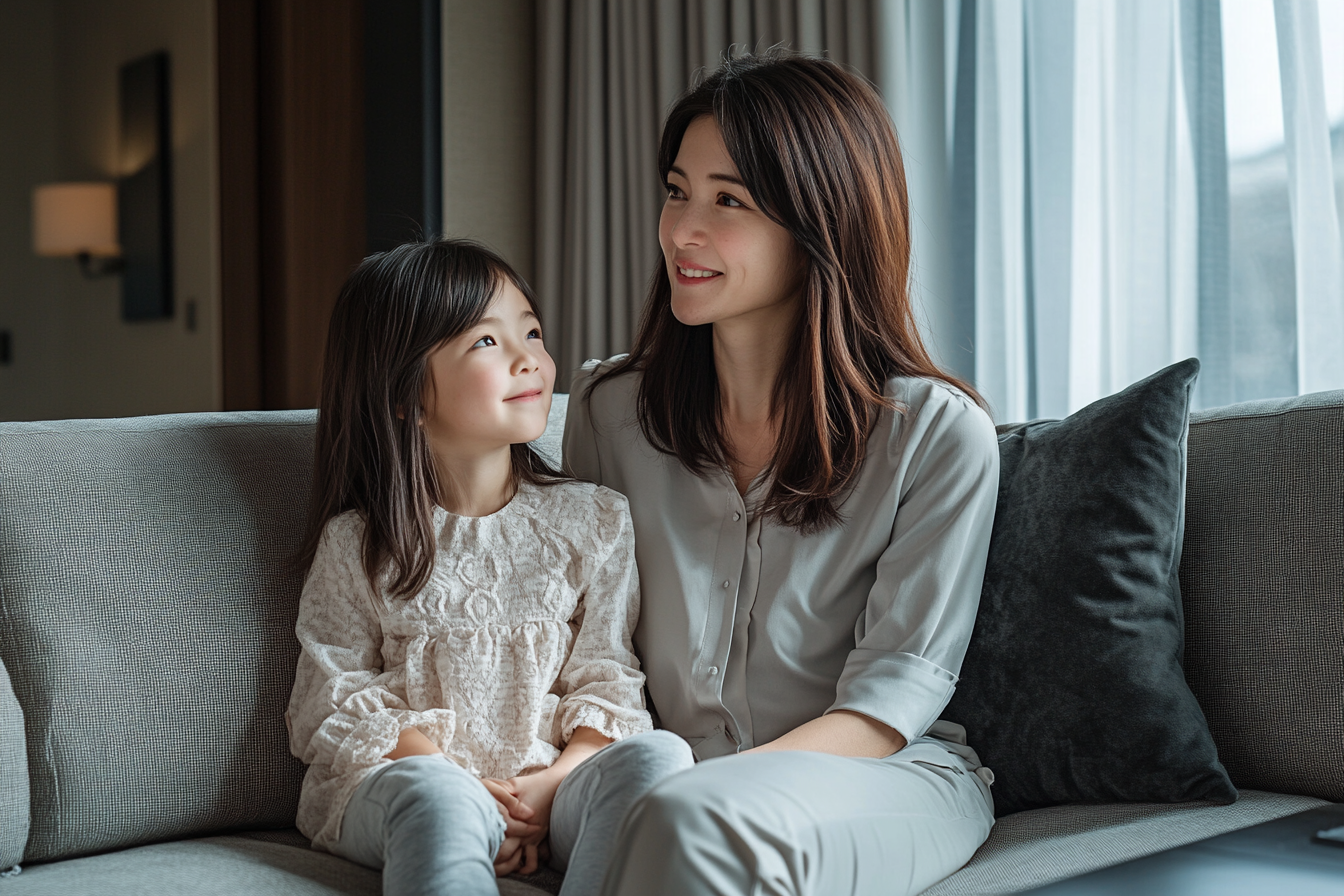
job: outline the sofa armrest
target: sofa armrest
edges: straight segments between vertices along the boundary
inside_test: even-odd
[[[30,808],[28,768],[23,713],[12,688],[6,668],[0,659],[0,870],[8,869],[22,860],[28,837]]]

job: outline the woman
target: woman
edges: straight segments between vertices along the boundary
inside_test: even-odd
[[[991,773],[981,766],[961,727],[938,719],[950,698],[974,623],[996,499],[998,455],[993,426],[968,387],[936,368],[919,338],[909,303],[909,205],[897,139],[879,98],[865,82],[825,60],[773,54],[731,61],[676,103],[665,124],[658,161],[669,191],[658,229],[664,255],[633,350],[623,359],[586,365],[573,386],[564,456],[572,472],[626,494],[634,520],[644,610],[635,637],[660,725],[685,738],[699,763],[655,787],[625,818],[603,888],[605,894],[916,893],[965,864],[992,827]]]

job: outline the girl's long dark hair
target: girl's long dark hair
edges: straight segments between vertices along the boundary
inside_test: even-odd
[[[886,381],[895,376],[930,377],[950,384],[984,404],[971,387],[938,368],[919,336],[909,297],[910,237],[908,193],[897,137],[880,97],[868,83],[828,60],[774,51],[733,59],[684,94],[669,112],[662,134],[657,164],[665,182],[688,126],[700,116],[712,116],[750,194],[768,216],[791,233],[807,264],[800,319],[772,393],[772,413],[779,421],[779,435],[769,468],[774,481],[760,508],[789,526],[810,532],[839,522],[838,505],[858,476],[867,441],[879,413],[893,404],[885,395]],[[677,321],[671,309],[671,288],[664,262],[657,266],[631,354],[595,381],[594,389],[608,378],[639,370],[638,415],[645,438],[695,472],[727,463],[719,390],[712,350],[712,325],[688,326]]]
[[[328,521],[343,512],[357,510],[365,523],[362,566],[374,586],[385,571],[387,592],[396,596],[410,596],[424,587],[432,570],[436,538],[432,523],[433,505],[443,498],[422,423],[428,356],[443,343],[478,323],[505,279],[517,287],[540,317],[538,305],[530,288],[501,257],[470,240],[442,240],[406,244],[366,258],[346,281],[335,305],[329,327],[316,432],[314,484],[306,532],[297,562],[309,567]],[[514,480],[546,485],[563,478],[527,445],[512,445]]]

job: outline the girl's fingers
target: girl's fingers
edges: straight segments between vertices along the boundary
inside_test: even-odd
[[[506,837],[497,854],[493,864],[497,876],[505,876],[517,869],[525,857],[521,842],[518,837]]]
[[[494,798],[511,813],[513,805],[519,805],[520,801],[501,781],[482,777],[481,781]]]
[[[502,862],[495,862],[494,869],[497,877],[504,877],[516,871],[521,864],[524,858],[523,850],[519,849],[512,854],[508,859]]]
[[[531,818],[536,812],[520,800],[503,782],[496,779],[482,778],[482,782],[507,814],[523,820]]]
[[[521,873],[526,874],[534,874],[538,869],[539,864],[538,857],[538,846],[529,844],[523,847],[524,860],[521,869]]]
[[[506,837],[516,838],[521,840],[532,837],[541,832],[541,826],[518,820],[512,816],[506,816]]]

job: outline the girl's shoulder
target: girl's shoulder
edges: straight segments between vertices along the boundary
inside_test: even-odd
[[[609,542],[618,538],[621,531],[631,526],[628,502],[624,495],[609,488],[580,480],[567,480],[540,486],[530,486],[529,500],[536,518],[568,539],[586,534],[600,542]]]
[[[576,479],[568,479],[555,483],[532,487],[532,501],[537,510],[559,512],[569,516],[582,514],[603,516],[628,516],[628,502],[624,495],[607,487]]]
[[[362,545],[365,527],[365,520],[362,514],[356,510],[347,510],[329,519],[323,529],[322,541],[326,542],[334,546]]]

